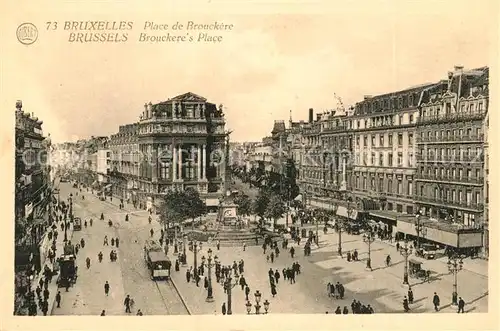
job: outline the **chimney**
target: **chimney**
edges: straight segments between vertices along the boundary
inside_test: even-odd
[[[457,65],[454,67],[455,72],[461,73],[463,72],[463,68],[465,67]]]
[[[309,123],[312,123],[313,121],[314,113],[313,108],[309,108]]]
[[[318,114],[320,113],[316,114],[316,121],[320,121],[321,119],[322,114]]]
[[[367,100],[372,98],[372,95],[364,95],[364,100]]]

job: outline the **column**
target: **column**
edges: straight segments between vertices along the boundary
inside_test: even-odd
[[[182,147],[180,144],[178,147],[178,155],[177,153],[178,161],[178,179],[180,179],[180,181],[183,177],[182,176]]]
[[[172,180],[177,180],[177,157],[176,148],[175,144],[172,144]]]
[[[153,144],[152,147],[152,158],[151,162],[152,166],[152,182],[156,182],[157,181],[158,173],[158,146],[157,144]]]
[[[203,179],[206,179],[206,153],[207,155],[206,145],[203,145],[203,149],[202,150],[203,154],[202,161],[202,167]]]
[[[347,159],[343,154],[342,157],[342,180],[345,184],[346,180],[346,165]]]
[[[197,179],[200,180],[201,178],[201,164],[202,166],[201,155],[202,151],[201,149],[201,145],[198,145],[197,154]]]

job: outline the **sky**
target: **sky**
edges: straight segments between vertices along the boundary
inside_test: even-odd
[[[457,64],[469,68],[491,65],[498,46],[498,8],[495,1],[444,0],[440,1],[312,1],[307,5],[290,0],[288,6],[277,0],[266,6],[262,1],[244,2],[238,8],[224,1],[185,1],[186,7],[175,6],[172,1],[127,1],[66,2],[56,7],[43,0],[35,8],[32,1],[3,1],[13,14],[2,18],[3,43],[6,57],[1,63],[2,95],[3,109],[14,109],[15,101],[21,99],[25,109],[44,121],[44,134],[50,133],[53,143],[117,133],[119,125],[137,121],[146,101],[156,103],[186,92],[193,92],[225,107],[227,128],[233,131],[232,141],[258,141],[270,133],[274,120],[288,120],[291,109],[294,120],[307,120],[307,110],[312,107],[316,112],[334,108],[336,104],[334,94],[339,95],[347,106],[362,100],[364,95],[376,95],[446,78],[447,72]],[[172,25],[190,20],[200,23],[222,22],[235,25],[232,31],[211,33],[223,36],[221,43],[170,43],[148,44],[138,42],[140,32],[159,35],[169,32],[143,31],[145,21]],[[73,20],[134,21],[127,43],[68,43],[69,32],[62,29],[63,22]],[[15,36],[16,27],[23,22],[31,22],[37,26],[39,33],[38,41],[28,46],[20,44]],[[58,31],[46,30],[46,21],[59,22]]]

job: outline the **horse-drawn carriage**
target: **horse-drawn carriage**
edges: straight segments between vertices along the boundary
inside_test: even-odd
[[[430,270],[426,270],[422,268],[422,266],[423,262],[416,259],[409,259],[408,261],[409,273],[410,277],[415,278],[421,279],[424,281],[429,281],[431,272]]]

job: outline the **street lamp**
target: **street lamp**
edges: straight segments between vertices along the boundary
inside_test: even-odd
[[[247,310],[247,314],[250,314],[251,313],[252,305],[250,302],[250,301],[247,300],[246,304],[245,305]]]
[[[371,262],[371,245],[375,240],[375,238],[371,230],[369,231],[363,235],[363,240],[368,246],[368,258],[366,266],[368,268],[372,271]]]
[[[214,301],[213,294],[212,282],[211,273],[212,268],[215,264],[212,261],[212,251],[210,247],[207,253],[208,253],[207,268],[208,266],[208,286],[206,302],[212,302]],[[201,261],[205,262],[205,257],[203,256]]]
[[[255,299],[255,303],[256,301],[255,308],[255,314],[260,314],[260,310],[261,306],[260,303],[262,294],[261,294],[259,290],[258,290],[254,293]]]
[[[232,297],[231,293],[233,288],[238,285],[239,281],[238,283],[239,278],[236,278],[234,283],[233,284],[232,279],[230,276],[224,283],[224,285],[223,285],[227,295],[227,315],[232,315]]]
[[[424,224],[421,223],[421,214],[417,213],[417,214],[415,217],[416,219],[414,224],[417,235],[417,249],[421,248],[420,247],[420,238],[421,236],[425,236],[427,232],[427,228],[425,228]]]
[[[195,239],[192,246],[194,255],[194,279],[196,280],[198,274],[197,261],[197,253],[200,249],[201,251],[201,243],[198,243]]]
[[[412,254],[412,250],[411,245],[409,248],[408,246],[408,242],[405,238],[404,245],[404,247],[400,247],[400,251],[399,249],[400,254],[404,257],[405,261],[404,267],[403,284],[409,284],[408,279],[408,257]]]
[[[187,236],[185,233],[183,236],[183,248],[182,265],[185,266],[187,265],[186,245],[187,247]]]
[[[267,314],[269,309],[270,304],[268,300],[266,299],[263,304],[264,304],[265,313]]]
[[[456,254],[454,254],[454,255],[450,257],[447,263],[450,273],[453,273],[454,277],[453,289],[452,296],[452,305],[457,305],[458,303],[457,282],[457,274],[462,270],[463,266],[463,258]]]

